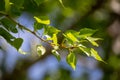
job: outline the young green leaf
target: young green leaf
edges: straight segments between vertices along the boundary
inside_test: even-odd
[[[72,33],[72,35],[74,35],[77,39],[79,36],[80,32],[78,31],[73,30],[69,30],[65,33]]]
[[[59,55],[58,51],[54,50],[52,50],[52,53],[57,59],[59,62],[61,60],[60,53]]]
[[[53,34],[57,34],[56,35],[61,31],[55,28],[56,27],[49,26],[45,26],[44,29],[45,29],[44,32],[45,35],[49,35],[52,39],[53,35]]]
[[[10,9],[10,0],[5,0],[5,11],[8,13]]]
[[[93,45],[98,47],[99,45],[98,46],[97,42],[94,41],[101,40],[100,38],[87,37],[86,39]]]
[[[54,34],[53,35],[52,39],[54,44],[57,45],[58,45],[57,36],[58,35]]]
[[[66,60],[69,65],[75,70],[76,69],[76,65],[77,61],[75,54],[72,52],[70,52],[67,57]]]
[[[64,34],[65,37],[70,40],[74,43],[75,42],[79,42],[79,40],[70,32],[68,32]]]
[[[45,54],[46,50],[42,45],[38,45],[36,46],[37,48],[37,54],[40,56]]]
[[[36,31],[41,29],[47,26],[44,24],[40,24],[42,23],[35,22],[34,25],[34,31]]]
[[[86,28],[82,29],[78,32],[80,32],[79,36],[80,38],[84,38],[92,36],[92,35],[97,31],[92,29]]]
[[[88,56],[90,56],[91,53],[89,48],[81,46],[78,48]]]
[[[90,52],[91,50],[91,56],[95,58],[96,60],[104,62],[100,56],[99,55],[97,51],[92,48],[91,48]]]
[[[34,15],[35,20],[39,23],[43,24],[48,25],[50,24],[50,20],[42,20],[39,18],[35,16]]]

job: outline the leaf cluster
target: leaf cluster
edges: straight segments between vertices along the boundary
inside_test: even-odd
[[[78,31],[72,30],[68,30],[65,32],[64,33],[60,30],[59,30],[53,26],[50,25],[50,20],[48,19],[42,19],[39,17],[35,15],[34,16],[35,21],[34,24],[34,29],[33,31],[18,23],[14,18],[14,17],[19,15],[23,11],[28,8],[25,7],[26,0],[4,0],[2,3],[4,4],[4,8],[0,8],[0,25],[3,27],[0,27],[0,36],[2,36],[8,43],[14,47],[19,51],[24,54],[24,53],[20,48],[23,42],[23,40],[22,38],[18,38],[14,37],[11,33],[18,33],[18,29],[22,29],[27,31],[34,35],[42,41],[47,43],[51,45],[53,48],[51,52],[58,60],[59,62],[61,59],[61,57],[59,53],[60,47],[68,50],[68,54],[66,58],[67,63],[74,69],[76,68],[76,66],[77,60],[76,55],[74,51],[75,49],[79,49],[80,50],[88,56],[94,57],[95,59],[99,61],[103,61],[104,62],[100,56],[99,55],[97,51],[91,47],[84,45],[85,43],[89,43],[94,46],[97,47],[100,45],[95,41],[101,40],[101,38],[95,38],[91,36],[98,30],[95,30],[87,28],[81,29]],[[46,51],[45,47],[41,44],[39,44],[36,46],[37,54],[40,56],[44,55]],[[47,0],[31,0],[28,2],[32,3],[36,3],[34,5],[34,7],[38,7],[43,3],[49,1]],[[63,39],[62,43],[58,43],[58,34],[61,33],[63,37]],[[38,30],[40,30],[43,29],[44,31],[41,38],[37,33]],[[59,0],[63,7],[65,7],[62,2],[62,0]],[[32,4],[31,6],[33,6]]]

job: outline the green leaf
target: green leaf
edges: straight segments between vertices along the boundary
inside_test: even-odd
[[[89,48],[86,47],[81,44],[79,47],[79,49],[83,52],[88,56],[90,56],[91,53]]]
[[[4,19],[0,20],[3,26],[9,31],[14,32],[12,33],[17,33],[18,32],[16,28],[16,23],[15,23],[10,20],[6,18],[2,18]]]
[[[5,11],[8,13],[10,10],[10,0],[5,0]]]
[[[40,30],[41,29],[45,27],[47,25],[43,24],[40,23],[36,22],[35,22],[34,25],[34,31]]]
[[[45,54],[46,50],[42,45],[38,45],[36,46],[37,48],[37,54],[40,56]]]
[[[52,53],[57,59],[59,62],[61,60],[60,53],[59,55],[58,51],[54,50],[52,50]]]
[[[0,36],[2,36],[8,43],[12,44],[12,41],[16,38],[13,36],[8,32],[4,29],[0,27]]]
[[[58,35],[54,34],[53,35],[52,39],[54,44],[57,45],[58,45],[57,36]]]
[[[67,30],[66,34],[67,33],[72,33],[72,35],[74,35],[77,39],[79,36],[80,32],[73,30]]]
[[[80,36],[78,37],[83,38],[88,37],[93,35],[97,30],[89,29],[90,28],[85,28],[80,30],[80,35],[79,33]]]
[[[34,15],[35,20],[39,23],[43,24],[48,25],[50,24],[50,20],[42,20],[39,18],[35,16]]]
[[[23,39],[21,38],[16,38],[13,42],[12,44],[18,51],[21,46],[23,42]]]
[[[70,40],[74,43],[75,42],[79,42],[79,40],[70,32],[66,32],[64,35],[66,38]]]
[[[21,46],[23,42],[23,39],[21,38],[16,38],[13,36],[8,32],[4,29],[2,28],[0,28],[0,36],[2,36],[7,42],[18,50]]]
[[[77,61],[76,57],[74,53],[70,52],[67,57],[66,60],[69,65],[75,70],[76,69],[76,65]]]
[[[91,50],[91,56],[95,58],[96,60],[104,62],[100,56],[99,55],[97,51],[92,48],[91,48],[90,52]]]
[[[45,38],[46,36],[47,40],[51,40],[53,42],[54,46],[57,46],[58,44],[57,36],[58,32],[59,32],[61,31],[55,28],[50,26],[47,26],[43,29],[46,29],[44,30]]]
[[[54,27],[50,26],[47,26],[43,29],[45,29],[44,32],[45,35],[50,35],[48,36],[53,37],[53,34],[57,34],[56,35],[61,31],[59,30]]]
[[[96,38],[90,37],[86,37],[87,40],[93,45],[97,47],[100,45],[96,44],[98,43],[94,41],[101,40],[101,38]]]

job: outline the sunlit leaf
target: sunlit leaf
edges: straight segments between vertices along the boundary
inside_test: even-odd
[[[57,58],[58,62],[59,61],[61,60],[60,53],[59,55],[58,51],[54,50],[52,50],[53,55]]]
[[[43,29],[45,29],[44,32],[45,35],[50,35],[48,36],[53,37],[53,34],[57,34],[56,35],[61,31],[56,28],[51,26],[47,26]]]
[[[35,16],[34,15],[35,20],[39,23],[49,25],[50,24],[50,20],[42,20],[39,18]]]
[[[57,35],[55,34],[54,33],[52,39],[54,44],[57,45],[58,44],[57,39]]]
[[[80,32],[79,31],[71,30],[67,30],[66,34],[67,33],[72,33],[72,35],[74,35],[77,39],[79,36]]]
[[[69,65],[75,70],[76,69],[76,65],[77,61],[76,57],[74,53],[70,52],[67,57],[66,60]]]
[[[9,12],[10,8],[10,0],[5,0],[5,11],[8,12]]]
[[[46,31],[46,33],[44,34],[48,34],[44,36],[46,36],[47,40],[49,40],[53,41],[53,43],[56,47],[58,45],[57,34],[58,33],[56,29],[53,28],[49,28],[49,31],[48,29],[44,31]],[[53,29],[54,31],[51,30]],[[48,30],[48,31],[47,32],[47,30]],[[55,33],[55,31],[56,31],[56,32]]]
[[[79,40],[70,32],[68,32],[63,35],[68,39],[69,39],[74,42],[79,42]]]
[[[91,53],[89,48],[88,48],[84,46],[79,46],[79,49],[83,52],[88,56],[90,56]]]
[[[90,52],[91,50],[91,56],[95,58],[96,60],[104,62],[100,56],[99,55],[97,51],[92,48],[91,48]]]
[[[37,54],[40,56],[45,54],[46,50],[42,45],[38,45],[36,46],[37,48]]]
[[[101,40],[100,38],[87,37],[86,39],[90,42],[91,42],[91,44],[98,47],[100,45],[96,44],[98,43],[94,41]]]

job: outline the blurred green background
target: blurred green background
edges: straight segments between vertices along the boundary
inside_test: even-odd
[[[19,36],[23,38],[24,40],[22,47],[23,50],[29,54],[25,54],[27,55],[20,54],[1,37],[0,38],[0,80],[120,80],[120,26],[120,0],[22,0],[21,1],[13,0],[9,0],[17,5],[15,5],[11,6],[13,7],[11,11],[14,17],[19,16],[20,17],[17,17],[18,22],[27,27],[33,30],[33,26],[34,22],[33,15],[38,16],[44,19],[50,18],[51,22],[51,25],[63,31],[65,31],[71,29],[79,31],[82,28],[89,28],[96,29],[98,30],[96,34],[93,36],[102,38],[103,40],[98,42],[100,46],[100,47],[96,48],[103,59],[103,60],[107,62],[107,64],[100,62],[97,61],[92,58],[90,58],[80,52],[76,52],[81,54],[79,55],[78,56],[78,60],[77,67],[75,71],[71,69],[65,60],[65,56],[67,55],[65,50],[61,50],[60,52],[61,52],[62,61],[58,62],[57,61],[51,54],[49,46],[47,44],[43,43],[46,47],[47,48],[47,52],[44,56],[40,57],[36,54],[36,48],[35,46],[41,42],[34,36],[33,35],[26,32],[21,31],[20,30],[18,34],[13,34],[13,35],[18,37]],[[4,10],[4,0],[0,0],[0,11]],[[42,34],[43,30],[39,30],[39,33]],[[61,41],[61,36],[59,37],[59,41]],[[24,1],[23,2],[22,6],[21,5],[22,1]],[[22,7],[16,7],[20,5]]]

